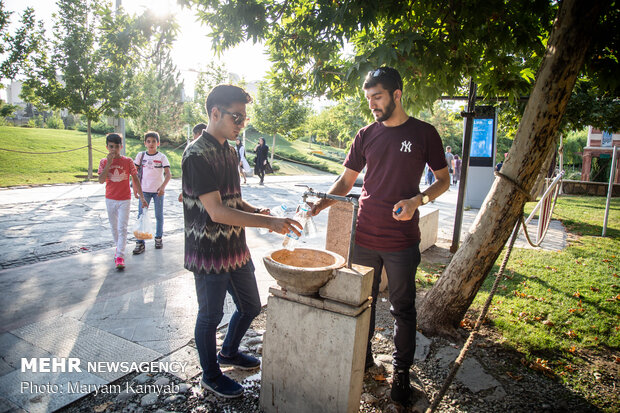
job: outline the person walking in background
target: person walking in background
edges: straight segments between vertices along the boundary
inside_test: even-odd
[[[237,138],[236,141],[236,148],[239,160],[239,171],[240,175],[243,179],[243,183],[245,184],[247,183],[246,174],[246,170],[249,174],[250,170],[250,167],[245,154],[245,148],[242,143],[241,139]]]
[[[432,169],[427,165],[426,168],[426,179],[427,185],[432,185],[435,181],[435,176]]]
[[[504,153],[504,159],[495,166],[495,171],[499,172],[500,171],[502,167],[504,162],[508,159],[508,153]]]
[[[199,138],[202,134],[203,130],[205,130],[207,127],[208,126],[204,123],[199,123],[195,125],[193,129],[193,140],[195,140]]]
[[[166,155],[157,150],[160,144],[160,137],[158,132],[150,131],[144,134],[144,144],[147,150],[137,154],[134,162],[137,167],[143,193],[148,205],[153,199],[155,208],[156,228],[154,241],[156,250],[163,248],[163,225],[164,221],[163,208],[165,189],[171,178],[170,165]],[[145,250],[145,240],[137,240],[136,245],[133,251],[133,255],[142,254]],[[138,220],[143,212],[141,204],[139,204],[138,215]]]
[[[462,161],[459,156],[455,154],[454,156],[453,163],[453,176],[452,181],[454,185],[457,185],[460,180]]]
[[[447,190],[451,184],[441,139],[435,127],[420,120],[408,116],[402,106],[403,83],[398,70],[388,67],[382,67],[368,73],[363,85],[363,89],[375,122],[359,130],[344,162],[344,171],[327,193],[344,196],[348,194],[363,168],[367,168],[360,197],[354,249],[353,263],[374,268],[372,292],[370,328],[368,334],[366,361],[366,370],[371,369],[375,364],[372,353],[371,341],[375,332],[375,313],[382,268],[386,267],[391,313],[395,317],[393,365],[394,369],[391,393],[392,400],[407,405],[413,392],[410,383],[410,369],[413,363],[416,344],[415,274],[421,258],[419,248],[420,236],[418,207],[434,199]],[[434,171],[437,181],[422,193],[419,187],[425,163]],[[313,216],[336,201],[321,199],[312,208]]]
[[[451,146],[446,146],[445,159],[449,169],[450,179],[451,180],[448,182],[452,182],[453,172],[454,174],[453,166],[453,162],[452,162],[454,158],[453,154],[451,152],[452,149]]]
[[[207,128],[207,125],[204,123],[199,123],[194,126],[193,131],[193,140],[195,140],[199,137],[201,136],[203,130]],[[182,192],[181,192],[178,197],[178,202],[183,202],[183,196]]]
[[[259,137],[259,142],[253,151],[256,153],[255,168],[255,173],[260,179],[259,185],[264,185],[265,167],[268,160],[269,147],[267,146],[263,137]]]
[[[108,154],[106,158],[101,159],[98,170],[98,182],[106,184],[105,195],[106,207],[114,241],[116,248],[114,258],[114,262],[117,269],[122,271],[125,267],[124,254],[127,241],[127,231],[131,202],[131,189],[129,183],[130,176],[133,182],[134,196],[140,200],[143,208],[148,206],[143,195],[136,168],[131,158],[121,155],[122,137],[115,133],[111,133],[106,136],[106,146],[108,150]]]
[[[236,150],[227,142],[237,137],[246,120],[246,104],[251,102],[251,96],[241,88],[233,85],[219,85],[212,89],[206,100],[206,109],[209,116],[209,124],[200,137],[188,145],[182,157],[182,180],[185,242],[184,267],[193,273],[198,304],[198,312],[195,329],[195,340],[201,366],[203,370],[200,382],[202,387],[222,397],[229,398],[240,397],[244,387],[222,373],[220,366],[231,366],[246,370],[260,368],[260,360],[251,355],[239,351],[239,345],[252,321],[262,310],[255,274],[255,270],[246,241],[245,227],[262,227],[283,235],[291,231],[300,236],[301,225],[292,219],[269,216],[269,209],[257,208],[242,199]],[[221,350],[217,353],[216,332],[223,316],[223,308],[227,292],[232,296],[236,309],[230,320]]]

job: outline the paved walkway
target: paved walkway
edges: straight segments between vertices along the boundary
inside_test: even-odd
[[[91,371],[48,373],[21,371],[21,358],[70,357],[79,359],[83,368],[88,362],[148,362],[164,358],[175,360],[187,356],[186,345],[193,336],[196,302],[192,275],[183,269],[182,207],[176,200],[181,181],[173,180],[168,188],[165,204],[165,223],[164,249],[155,251],[148,241],[146,254],[128,257],[126,271],[117,273],[112,264],[113,251],[105,209],[103,185],[83,184],[0,190],[0,266],[0,310],[0,412],[25,410],[31,412],[53,411],[83,396],[85,392],[67,392],[67,382],[94,385],[108,383],[126,375],[121,371]],[[283,202],[292,205],[298,202],[304,189],[294,185],[302,182],[320,191],[328,190],[334,176],[267,177],[266,186],[258,186],[256,178],[249,178],[249,184],[243,187],[244,198],[256,205],[273,207]],[[264,268],[261,257],[279,245],[282,236],[275,234],[260,235],[256,229],[248,229],[247,238],[256,267],[256,274],[262,302],[266,304],[269,287],[275,282]],[[440,209],[439,238],[451,239],[457,193],[455,187],[426,208]],[[556,250],[564,248],[566,235],[560,223],[554,222],[543,248]],[[307,246],[320,247],[324,245],[327,213],[315,217],[320,236],[305,241]],[[465,211],[463,228],[467,228],[475,218],[476,210]],[[194,356],[184,375],[188,377],[198,374]],[[65,392],[50,393],[49,385],[64,384]],[[226,304],[225,324],[234,308],[230,298]],[[137,216],[134,204],[131,217]]]

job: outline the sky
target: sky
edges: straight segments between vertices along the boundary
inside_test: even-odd
[[[176,4],[176,0],[122,0],[122,7],[130,13],[138,14],[149,8],[154,12],[163,14],[169,11],[173,12],[180,26],[180,31],[178,38],[173,47],[173,57],[184,81],[186,93],[192,95],[197,73],[200,67],[214,60],[225,64],[229,72],[236,74],[243,78],[248,82],[262,79],[270,68],[270,64],[262,45],[254,45],[250,42],[241,45],[224,53],[221,59],[217,58],[211,48],[211,40],[207,37],[208,29],[197,22],[193,11],[186,8],[182,8]],[[4,0],[6,10],[15,12],[11,17],[11,22],[16,23],[19,19],[21,14],[26,7],[34,7],[36,19],[43,19],[46,26],[46,33],[49,37],[52,26],[52,15],[57,9],[55,0]],[[197,49],[202,51],[197,53]]]

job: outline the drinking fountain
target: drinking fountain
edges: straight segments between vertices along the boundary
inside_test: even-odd
[[[264,337],[261,382],[260,406],[265,413],[288,412],[304,413],[327,412],[358,412],[361,397],[370,317],[370,309],[373,269],[353,264],[352,260],[358,204],[357,198],[339,196],[317,192],[308,187],[302,196],[305,202],[308,197],[324,198],[353,204],[354,211],[351,226],[351,238],[347,259],[327,249],[298,248],[294,250],[280,249],[268,253],[263,259],[266,269],[279,284],[269,289],[266,330]]]

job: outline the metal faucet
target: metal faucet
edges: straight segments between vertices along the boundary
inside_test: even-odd
[[[311,196],[318,198],[327,199],[343,202],[351,203],[353,206],[353,213],[351,227],[351,231],[347,263],[347,268],[352,268],[352,264],[356,226],[357,217],[359,206],[359,202],[357,197],[349,196],[342,196],[319,192],[314,191],[313,189],[306,185],[295,185],[307,188],[302,197],[304,203],[306,202],[308,197]]]

